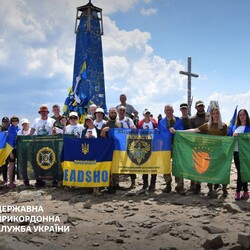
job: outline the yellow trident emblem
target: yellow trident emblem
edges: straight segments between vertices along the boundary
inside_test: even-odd
[[[86,155],[89,151],[89,144],[85,143],[83,144],[82,145],[82,152]]]

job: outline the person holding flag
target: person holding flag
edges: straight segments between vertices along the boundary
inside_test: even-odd
[[[236,141],[234,152],[234,161],[237,171],[237,184],[235,196],[235,200],[245,199],[243,200],[245,200],[249,198],[248,187],[248,183],[246,182],[242,182],[241,179],[240,165],[239,152],[238,142]],[[238,134],[241,133],[245,133],[250,132],[250,120],[249,115],[246,109],[240,109],[237,116],[236,125],[235,124],[232,130],[234,138],[237,138]],[[240,194],[240,193],[243,187],[243,194],[241,197]]]

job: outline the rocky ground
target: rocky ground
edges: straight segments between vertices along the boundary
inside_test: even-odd
[[[198,195],[188,192],[184,195],[180,195],[173,191],[169,194],[162,193],[162,189],[165,187],[162,175],[157,176],[157,190],[153,193],[141,193],[142,183],[141,176],[137,176],[137,188],[132,190],[120,190],[114,195],[105,194],[99,197],[94,197],[93,194],[83,189],[72,189],[63,187],[53,188],[48,185],[42,189],[25,189],[20,181],[15,190],[9,191],[6,187],[0,186],[0,206],[3,210],[0,214],[0,249],[113,249],[141,249],[145,250],[182,249],[250,249],[250,201],[234,201],[235,184],[236,180],[234,166],[232,172],[231,183],[228,187],[229,194],[227,198],[222,197],[222,191],[218,192],[217,197],[208,198],[206,184],[202,184],[202,192]],[[6,216],[28,216],[34,215],[37,221],[5,221]],[[23,211],[6,211],[6,206],[19,206]],[[129,179],[123,177],[120,185],[126,187],[130,185]],[[47,214],[56,221],[40,221],[41,216],[47,216]],[[25,210],[30,206],[36,206],[40,211],[29,212]],[[61,232],[56,225],[69,230],[68,232]],[[189,181],[185,181],[185,187],[189,188]],[[18,232],[18,226],[22,231]],[[174,190],[174,181],[172,185]]]

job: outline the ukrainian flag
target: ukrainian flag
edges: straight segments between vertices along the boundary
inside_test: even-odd
[[[7,138],[9,137],[7,136],[6,132],[0,132],[0,166],[4,165],[6,160],[8,157],[10,153],[13,149],[13,147],[12,143],[9,142]]]
[[[125,174],[166,174],[171,173],[171,146],[172,134],[167,130],[155,130],[133,129],[111,129],[108,134],[115,139],[115,148],[113,156],[112,165],[112,173]]]
[[[64,138],[64,143],[63,148],[61,154],[61,162],[63,170],[63,185],[69,186],[84,187],[102,187],[109,186],[110,178],[111,166],[113,151],[114,142],[112,138],[83,139],[75,138]]]

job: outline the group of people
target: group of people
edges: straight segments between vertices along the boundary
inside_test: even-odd
[[[195,115],[191,117],[188,114],[188,105],[185,103],[180,104],[181,117],[174,116],[174,110],[172,105],[166,105],[164,108],[165,117],[158,116],[158,122],[153,116],[149,109],[143,110],[143,119],[138,120],[138,111],[131,105],[127,103],[126,95],[122,94],[120,97],[120,104],[109,109],[108,115],[106,115],[103,109],[93,104],[89,106],[89,113],[85,118],[84,124],[78,124],[79,117],[77,112],[70,112],[68,116],[60,115],[60,106],[55,104],[52,109],[54,115],[49,118],[49,111],[47,105],[40,105],[38,112],[41,116],[35,119],[31,127],[29,125],[29,121],[25,118],[21,120],[21,130],[18,126],[19,122],[19,117],[13,116],[9,121],[8,117],[3,117],[0,131],[6,131],[15,130],[17,135],[43,135],[66,134],[73,134],[79,138],[89,138],[108,137],[108,130],[114,128],[162,129],[163,130],[168,129],[173,135],[176,130],[213,135],[228,136],[227,126],[222,120],[218,105],[212,105],[209,112],[205,112],[205,106],[203,101],[196,101],[195,106],[197,111]],[[248,187],[248,183],[242,183],[241,179],[240,168],[239,151],[237,141],[234,152],[234,160],[237,171],[237,186],[234,200],[249,199]],[[237,137],[239,133],[243,133],[250,132],[250,120],[247,110],[241,109],[238,113],[236,123],[232,131],[231,136]],[[15,172],[15,165],[16,153],[14,148],[5,164],[0,167],[2,171],[4,183],[7,183],[7,166],[9,166],[9,188],[14,188]],[[154,192],[156,188],[156,184],[157,174],[152,174],[149,183],[149,175],[143,174],[143,184],[142,189],[145,191]],[[208,191],[207,195],[212,197],[220,189],[222,189],[224,198],[228,195],[227,186],[225,185],[207,183]],[[123,188],[119,186],[119,174],[112,174],[108,192],[115,193],[118,188]],[[180,194],[185,194],[184,184],[184,180],[180,178],[175,178],[176,184],[175,190]],[[172,178],[171,174],[165,174],[166,187],[162,191],[169,194],[172,190]],[[199,194],[201,190],[201,183],[190,181],[190,188],[195,194]],[[136,174],[130,174],[131,182],[130,188],[136,188]],[[43,187],[45,183],[36,175],[36,187]],[[27,176],[23,176],[24,185],[30,186]],[[58,182],[54,181],[52,185],[56,186]],[[244,193],[241,195],[242,188]]]

